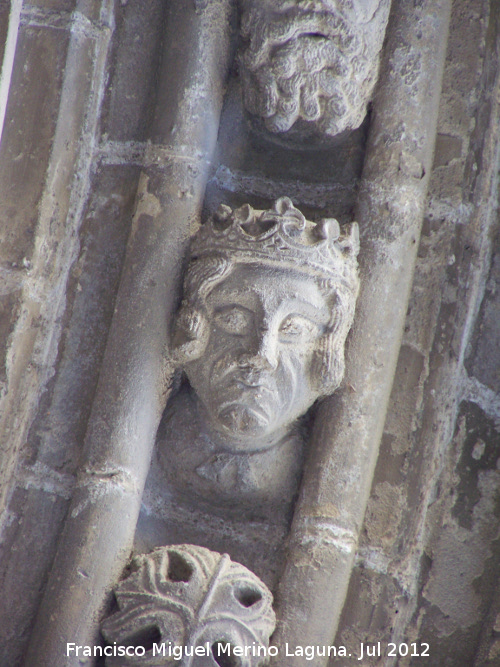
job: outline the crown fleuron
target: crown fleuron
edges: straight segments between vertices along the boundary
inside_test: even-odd
[[[359,249],[359,235],[357,222],[340,227],[336,219],[328,218],[315,222],[308,221],[287,196],[276,200],[272,208],[268,210],[256,210],[247,204],[234,210],[225,205],[221,205],[215,215],[204,224],[193,239],[191,249],[191,257],[195,259],[216,253],[223,254],[234,261],[245,263],[262,263],[300,271],[324,278],[339,280],[348,284],[357,283],[357,256]]]

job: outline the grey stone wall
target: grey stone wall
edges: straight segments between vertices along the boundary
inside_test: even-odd
[[[113,308],[152,114],[165,4],[161,1],[43,0],[23,3],[0,155],[0,347],[0,465],[2,504],[0,567],[0,665],[20,665],[71,494]],[[430,643],[429,665],[495,665],[500,659],[499,521],[500,337],[500,236],[497,207],[500,16],[496,0],[455,0],[430,195],[411,301],[381,451],[357,560],[336,642],[357,648],[360,642],[416,641]],[[350,160],[342,173],[323,156],[319,161],[293,153],[285,179],[279,180],[287,147],[276,147],[268,157],[267,174],[259,173],[259,147],[231,141],[228,137],[240,137],[231,112],[235,91],[230,87],[223,118],[220,153],[207,194],[206,208],[211,211],[224,196],[233,206],[244,199],[261,203],[293,186],[309,212],[319,208],[345,219],[360,170],[363,135],[361,131],[343,149]],[[17,3],[8,1],[0,6],[0,43],[4,43],[9,17]],[[420,665],[419,658],[384,659],[377,664]],[[329,190],[331,179],[341,185]]]

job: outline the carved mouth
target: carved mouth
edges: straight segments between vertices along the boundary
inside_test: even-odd
[[[250,406],[237,402],[231,402],[221,406],[218,416],[221,423],[224,427],[233,432],[239,432],[243,433],[248,432],[268,426],[270,419],[264,409],[257,405]]]
[[[251,390],[262,389],[270,393],[274,392],[276,388],[276,385],[272,377],[270,377],[268,373],[255,369],[238,369],[237,371],[226,375],[224,384],[227,386],[234,386],[239,387],[245,390]]]
[[[245,409],[256,410],[260,412],[268,418],[269,408],[274,402],[275,392],[268,387],[263,385],[249,385],[240,381],[233,382],[233,386],[235,391],[230,394],[230,399],[224,402],[223,406],[232,405],[238,405]]]
[[[235,378],[233,382],[238,386],[247,389],[263,389],[269,392],[273,391],[272,390],[267,383],[263,382],[259,379],[248,379],[243,380],[241,379]]]

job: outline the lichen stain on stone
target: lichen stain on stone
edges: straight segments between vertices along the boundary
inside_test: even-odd
[[[399,166],[399,170],[402,174],[406,176],[410,176],[414,178],[419,179],[423,178],[425,174],[425,170],[422,162],[408,152],[403,150],[400,155]]]
[[[404,497],[402,489],[387,482],[383,482],[376,485],[374,492],[369,501],[365,518],[365,528],[370,544],[390,548],[395,541],[405,505]]]
[[[403,79],[405,84],[410,87],[414,85],[418,80],[422,72],[422,57],[420,53],[408,46],[401,46],[395,53],[391,63],[395,70]]]
[[[482,576],[485,570],[486,562],[493,555],[488,545],[500,535],[499,522],[493,520],[500,486],[500,470],[479,471],[478,481],[481,497],[478,503],[474,506],[472,526],[471,530],[461,527],[456,520],[449,521],[442,529],[432,554],[433,560],[429,581],[424,589],[424,596],[429,602],[437,607],[446,618],[438,624],[441,635],[450,635],[458,628],[469,628],[480,620],[481,597],[476,593],[476,580]]]

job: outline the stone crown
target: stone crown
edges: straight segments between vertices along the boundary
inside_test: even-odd
[[[307,220],[287,196],[276,200],[270,210],[255,210],[248,204],[234,210],[225,205],[221,205],[215,215],[202,226],[194,238],[191,247],[191,258],[199,258],[216,253],[222,254],[236,262],[247,263],[262,263],[304,272],[327,279],[340,280],[350,285],[356,280],[357,270],[356,258],[359,250],[359,235],[357,222],[341,227],[335,218],[325,218],[315,223]]]

